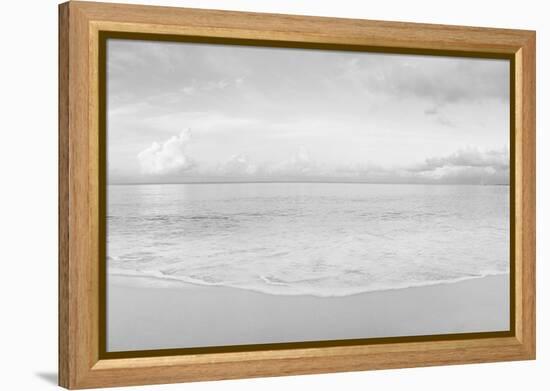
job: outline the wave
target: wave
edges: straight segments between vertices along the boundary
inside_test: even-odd
[[[328,287],[303,284],[321,280],[320,278],[301,279],[296,281],[287,281],[271,276],[259,275],[256,281],[210,281],[192,276],[176,275],[160,271],[150,270],[146,271],[130,269],[109,268],[108,274],[114,276],[137,277],[166,282],[173,282],[200,286],[219,287],[225,287],[244,290],[273,295],[288,296],[310,296],[327,298],[332,297],[346,297],[371,292],[385,291],[457,283],[463,281],[501,275],[508,275],[510,272],[496,271],[488,271],[478,274],[445,279],[422,281],[411,281],[389,284],[373,284],[366,286],[348,287],[350,286]]]
[[[161,271],[143,271],[128,269],[119,269],[111,268],[107,271],[109,275],[117,276],[132,277],[137,277],[153,279],[165,281],[172,281],[191,284],[195,285],[208,286],[230,286],[222,282],[211,282],[201,279],[192,277],[177,275],[172,275],[168,273],[164,273]]]

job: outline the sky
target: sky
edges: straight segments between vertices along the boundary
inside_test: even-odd
[[[297,181],[400,183],[508,184],[509,163],[509,61],[503,60],[394,54],[162,42],[109,39],[107,46],[107,166],[109,183],[152,183]]]

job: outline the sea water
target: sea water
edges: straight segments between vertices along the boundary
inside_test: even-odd
[[[326,183],[223,183],[219,184],[181,184],[109,185],[107,200],[107,274],[148,277],[161,286],[164,280],[209,286],[226,286],[279,295],[345,296],[364,292],[452,282],[509,272],[509,186],[358,184]]]

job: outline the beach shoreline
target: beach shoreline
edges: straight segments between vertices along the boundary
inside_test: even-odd
[[[320,297],[309,295],[277,295],[224,286],[203,286],[180,282],[165,281],[162,286],[148,278],[108,275],[107,310],[107,351],[151,350],[159,349],[327,340],[502,331],[509,329],[509,274],[503,274],[423,286],[375,291],[335,297]]]

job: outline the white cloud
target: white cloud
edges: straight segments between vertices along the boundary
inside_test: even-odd
[[[432,180],[441,181],[449,181],[461,183],[508,183],[509,169],[509,152],[507,149],[497,150],[487,150],[485,151],[473,148],[458,151],[448,156],[426,159],[424,163],[409,169],[408,171],[415,174],[420,177]]]
[[[376,54],[368,56],[358,56],[354,58],[344,60],[340,62],[341,78],[349,81],[358,87],[381,94],[387,94],[401,97],[410,96],[416,98],[425,98],[437,105],[453,103],[466,100],[498,99],[503,100],[508,98],[508,78],[509,66],[507,61],[499,60],[446,57],[412,56],[407,57],[384,54]]]
[[[184,87],[180,90],[186,95],[191,95],[195,93],[196,91],[196,87],[191,86],[187,86],[185,87]]]
[[[297,152],[289,159],[273,165],[268,169],[270,173],[278,175],[300,176],[310,174],[316,174],[317,169],[317,165],[312,161],[309,154],[307,150],[304,146],[300,146]]]
[[[148,148],[138,154],[142,174],[157,177],[162,180],[184,180],[181,174],[186,173],[186,180],[201,181],[218,180],[223,177],[229,180],[319,180],[347,180],[363,182],[388,183],[431,183],[480,184],[506,184],[509,180],[509,153],[507,149],[493,150],[463,149],[446,156],[429,158],[418,165],[386,167],[370,164],[327,164],[312,158],[304,146],[300,146],[293,155],[279,161],[259,160],[251,159],[244,153],[236,154],[213,165],[206,161],[196,161],[189,157],[187,149],[191,137],[189,130],[184,130],[178,136],[174,136],[162,143],[155,142]]]
[[[180,173],[191,169],[194,165],[193,161],[186,155],[186,149],[187,145],[190,140],[191,135],[189,130],[183,130],[178,136],[174,136],[167,140],[161,144],[155,142],[148,148],[142,151],[138,154],[138,158],[142,173],[149,175],[163,175]]]
[[[442,157],[430,158],[426,159],[424,163],[417,167],[416,166],[416,171],[427,171],[447,166],[451,166],[455,167],[459,166],[472,167],[492,167],[500,169],[507,169],[509,165],[509,153],[507,149],[497,150],[489,150],[485,151],[474,148],[469,148],[457,151],[450,155]]]
[[[255,164],[250,162],[248,157],[242,153],[237,155],[233,155],[228,161],[224,163],[220,169],[221,173],[228,175],[255,175],[258,171],[258,166]]]
[[[204,82],[199,82],[195,81],[190,85],[186,85],[178,90],[185,95],[195,95],[201,92],[205,92],[220,91],[232,86],[237,87],[241,86],[244,82],[244,78],[239,77],[232,80],[225,79],[217,80],[212,80]]]

